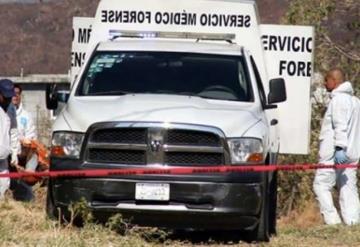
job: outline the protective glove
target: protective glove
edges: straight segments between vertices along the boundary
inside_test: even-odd
[[[336,150],[335,153],[335,159],[334,157],[335,164],[344,164],[346,163],[348,159],[347,159],[345,151],[341,149],[342,150]]]
[[[16,165],[18,164],[18,158],[17,154],[13,152],[11,155],[11,164],[15,166]]]
[[[13,167],[19,172],[24,170],[24,168],[18,164],[18,156],[16,154],[12,154],[11,157],[11,163],[10,163],[12,167]]]

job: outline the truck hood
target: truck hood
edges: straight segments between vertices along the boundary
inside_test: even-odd
[[[98,122],[120,121],[133,122],[157,122],[180,123],[203,125],[211,126],[219,128],[224,132],[226,136],[235,137],[240,137],[252,126],[262,120],[255,103],[248,103],[214,100],[210,100],[197,97],[167,95],[133,94],[135,95],[91,97],[72,97],[63,112],[63,116],[70,130],[74,131],[85,132],[91,124]]]

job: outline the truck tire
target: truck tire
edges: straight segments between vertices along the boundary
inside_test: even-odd
[[[54,199],[52,193],[51,186],[51,182],[49,181],[47,192],[46,201],[46,214],[49,219],[58,221],[62,224],[68,224],[71,220],[70,214],[69,210],[63,207],[56,207],[54,203]],[[83,221],[80,217],[76,217],[72,222],[74,226],[78,226],[79,227],[83,225]]]
[[[251,232],[251,239],[255,241],[259,241],[268,242],[270,238],[269,227],[269,195],[267,191],[268,186],[265,185],[264,192],[265,190],[264,196],[264,200],[262,203],[260,217],[259,219],[259,223],[255,229]]]
[[[276,231],[277,211],[277,174],[276,170],[273,174],[273,177],[271,181],[270,180],[269,191],[269,231],[270,235],[276,235]]]
[[[49,219],[56,220],[58,216],[57,215],[57,211],[55,207],[51,191],[50,184],[50,180],[47,187],[46,204],[46,213]]]

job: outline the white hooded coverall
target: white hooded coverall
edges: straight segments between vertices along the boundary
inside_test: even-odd
[[[36,139],[37,137],[36,129],[31,115],[29,112],[24,109],[22,103],[21,103],[16,111],[17,125],[19,133],[19,139],[22,140],[27,139],[31,140],[32,139]]]
[[[28,140],[36,139],[37,137],[36,128],[33,121],[32,117],[30,113],[24,109],[22,104],[21,102],[16,112],[17,125],[19,134],[19,138],[21,141]],[[25,169],[26,168],[31,168],[31,170],[37,169],[36,168],[38,164],[38,158],[37,154],[32,154],[31,158],[27,161]]]
[[[334,159],[335,147],[341,147],[346,153],[348,160],[347,164],[357,164],[360,157],[360,100],[353,95],[353,89],[350,82],[344,82],[331,92],[331,100],[324,117],[319,138],[320,143],[319,158],[319,164],[334,164]],[[338,169],[317,169],[313,185],[314,190],[320,205],[320,210],[324,218],[326,224],[340,224],[341,220],[333,202],[331,191],[336,184],[339,189],[339,199],[342,218],[345,224],[349,225],[359,223],[360,211],[360,205],[357,186],[356,168]]]
[[[17,124],[16,115],[16,109],[14,105],[12,104],[11,103],[8,107],[7,112],[8,115],[10,120],[10,136],[11,154],[11,162],[17,164],[18,164],[18,156],[21,152],[21,146],[19,137],[19,133]]]

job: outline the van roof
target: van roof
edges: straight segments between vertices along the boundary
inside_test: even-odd
[[[97,50],[100,51],[153,51],[176,52],[203,53],[211,54],[234,55],[242,55],[242,47],[236,44],[232,43],[227,43],[224,41],[201,41],[197,42],[194,40],[186,40],[150,39],[141,39],[127,38],[123,38],[120,40],[112,41],[100,42]]]

